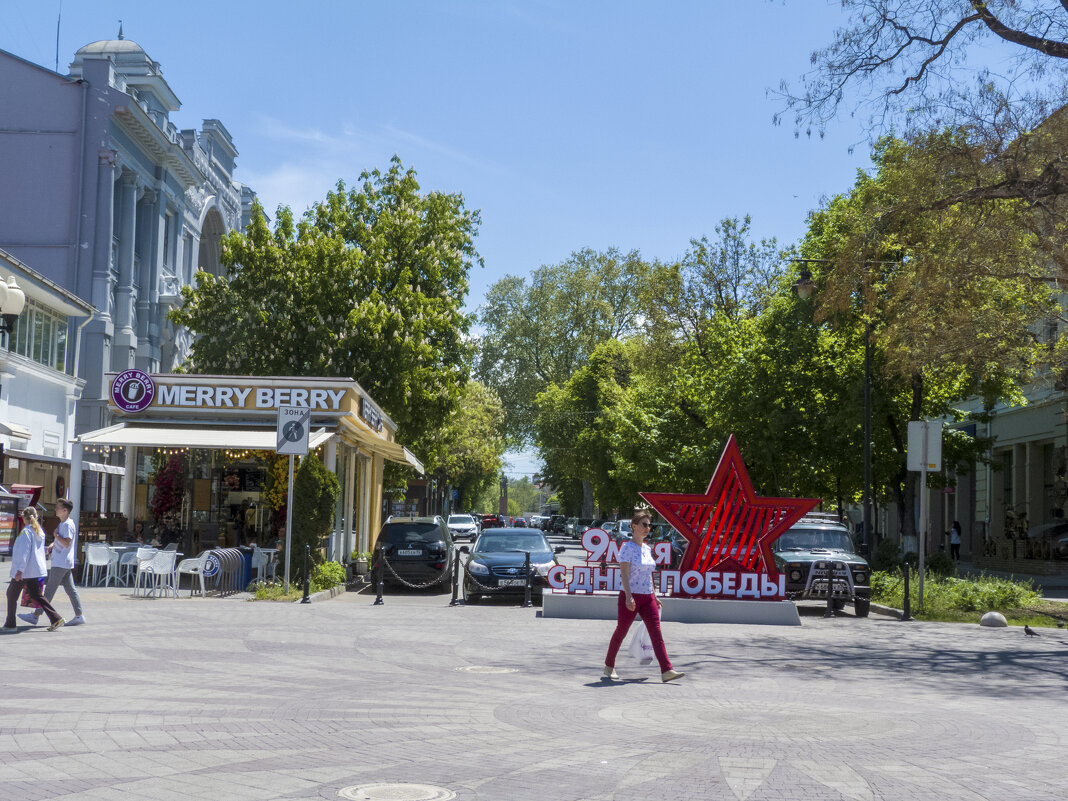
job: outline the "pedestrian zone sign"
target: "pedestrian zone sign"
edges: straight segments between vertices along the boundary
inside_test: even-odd
[[[306,407],[283,406],[278,408],[278,414],[276,436],[276,452],[280,455],[305,456],[309,449],[309,437],[311,414],[311,409]]]

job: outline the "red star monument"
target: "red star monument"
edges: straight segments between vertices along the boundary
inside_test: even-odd
[[[731,571],[765,573],[777,578],[778,572],[770,545],[802,517],[820,503],[820,499],[797,499],[760,497],[756,496],[733,434],[729,439],[706,492],[702,495],[642,492],[641,496],[687,539],[689,544],[680,566],[680,571],[694,570],[702,573],[717,567]]]

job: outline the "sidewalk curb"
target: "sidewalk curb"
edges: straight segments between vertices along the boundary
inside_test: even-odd
[[[314,593],[309,594],[309,602],[329,600],[347,591],[346,585],[343,584]],[[292,603],[302,603],[303,599],[298,599]]]
[[[895,608],[871,602],[870,605],[870,611],[882,615],[895,618],[899,620],[903,618],[903,611]]]

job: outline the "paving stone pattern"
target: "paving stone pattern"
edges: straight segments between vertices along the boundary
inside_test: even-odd
[[[674,665],[688,674],[677,683],[661,684],[655,665],[640,667],[621,654],[618,684],[599,679],[611,625],[603,621],[551,620],[503,601],[450,609],[447,595],[403,594],[376,608],[368,595],[351,593],[313,605],[249,603],[239,598],[131,599],[120,589],[83,591],[88,625],[47,633],[43,626],[0,636],[0,799],[106,801],[334,799],[341,789],[361,784],[404,782],[448,788],[458,799],[615,801],[912,799],[1060,801],[1068,795],[1068,633],[1051,629],[1027,639],[1019,628],[985,629],[972,625],[905,623],[881,617],[823,619],[819,607],[803,609],[801,628],[666,623],[665,634]],[[61,615],[70,611],[62,592],[57,599]]]

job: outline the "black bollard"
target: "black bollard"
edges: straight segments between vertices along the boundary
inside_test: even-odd
[[[827,603],[824,618],[831,618],[835,617],[835,613],[833,603],[833,596],[834,576],[835,562],[827,562]]]
[[[306,544],[305,549],[306,547],[304,558],[304,577],[303,596],[301,600],[301,604],[306,604],[311,602],[309,597],[310,583],[309,567],[310,549],[310,545]]]
[[[376,567],[377,577],[377,595],[373,605],[383,605],[384,573],[384,555],[383,550],[380,546],[377,553]]]
[[[452,590],[451,599],[449,605],[454,606],[459,605],[457,587],[459,576],[459,551],[454,549],[453,559],[452,582]]]
[[[532,606],[531,595],[530,555],[530,552],[525,552],[525,559],[524,566],[525,576],[524,601],[522,605],[524,608]]]
[[[903,611],[902,620],[907,621],[912,619],[911,612],[910,583],[910,566],[908,562],[904,562],[904,578],[903,601]]]

